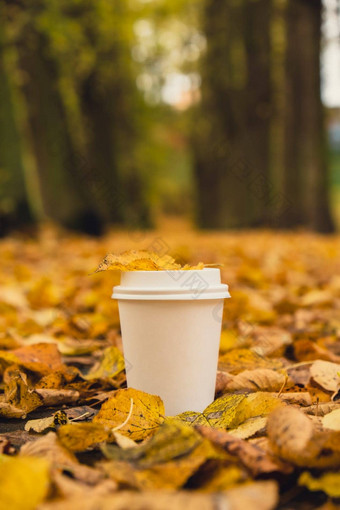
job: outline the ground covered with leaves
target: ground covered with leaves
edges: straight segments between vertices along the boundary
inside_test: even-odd
[[[310,509],[334,510],[340,498],[340,237],[323,237],[310,234],[244,233],[197,233],[190,230],[141,233],[112,233],[100,240],[67,235],[45,227],[34,238],[14,237],[0,241],[0,364],[1,382],[0,415],[0,509],[33,510],[172,509],[231,510]],[[118,283],[119,275],[113,272],[91,274],[108,252],[118,253],[128,249],[145,249],[164,255],[172,255],[183,264],[221,263],[223,281],[229,284],[232,299],[226,300],[215,399],[202,413],[187,412],[175,417],[165,417],[161,398],[126,387],[117,304],[110,299],[112,286]]]

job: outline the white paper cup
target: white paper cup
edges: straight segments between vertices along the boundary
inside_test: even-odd
[[[118,299],[124,354],[127,367],[127,386],[153,394],[159,395],[164,402],[166,415],[175,415],[185,411],[203,411],[207,405],[213,401],[214,397],[224,298],[230,297],[227,285],[221,283],[219,269],[209,268],[201,270],[179,271],[139,271],[122,273],[120,286],[114,287],[112,297]]]

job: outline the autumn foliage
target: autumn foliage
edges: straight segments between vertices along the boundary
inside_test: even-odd
[[[233,510],[311,508],[333,510],[340,495],[340,318],[340,238],[304,234],[242,233],[198,234],[193,231],[157,233],[112,233],[100,240],[65,235],[46,227],[34,239],[14,238],[1,241],[0,274],[0,372],[2,377],[0,408],[0,510],[137,509],[194,509],[211,510],[222,507]],[[141,248],[175,258],[183,265],[204,262],[222,264],[222,280],[229,284],[232,297],[225,305],[215,400],[201,414],[190,410],[178,416],[165,417],[163,402],[159,397],[126,387],[125,366],[122,351],[117,304],[110,299],[112,288],[120,279],[116,271],[93,273],[107,253]]]

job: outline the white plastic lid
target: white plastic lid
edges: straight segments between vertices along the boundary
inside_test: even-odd
[[[228,289],[228,285],[221,283],[220,270],[216,268],[207,268],[200,270],[173,270],[121,272],[121,284],[113,288],[112,298],[122,300],[205,300],[231,298]]]

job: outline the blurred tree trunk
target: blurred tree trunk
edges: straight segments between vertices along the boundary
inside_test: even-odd
[[[327,186],[328,182],[326,160],[326,151],[324,135],[323,112],[320,89],[320,53],[321,19],[322,4],[321,0],[288,0],[286,11],[286,39],[287,43],[285,63],[285,82],[284,153],[283,188],[285,206],[279,218],[279,226],[287,228],[302,225],[321,232],[328,232],[333,230],[333,226],[328,205]]]
[[[84,32],[88,43],[96,57],[96,64],[90,73],[80,81],[79,90],[81,109],[85,120],[87,144],[87,157],[93,172],[89,174],[89,181],[100,207],[101,214],[106,222],[139,227],[149,226],[149,208],[144,193],[145,186],[137,167],[135,148],[137,144],[137,95],[134,72],[131,67],[131,49],[128,43],[129,37],[127,31],[128,7],[125,0],[116,0],[110,7],[110,14],[115,27],[108,39],[107,32],[103,33],[101,8],[96,0],[92,0],[87,6],[92,15],[84,21]]]
[[[5,64],[5,50],[6,42],[3,30],[3,12],[1,8],[0,13],[0,237],[8,233],[12,228],[16,228],[32,221],[29,205],[27,198],[25,184],[22,158],[21,155],[19,134],[17,128],[11,92],[11,85],[8,78],[8,73]]]
[[[198,109],[196,123],[196,134],[193,141],[198,192],[198,221],[201,226],[216,228],[234,227],[238,228],[262,225],[268,220],[270,201],[269,153],[271,85],[270,72],[270,36],[271,0],[240,0],[236,2],[225,2],[221,0],[208,0],[205,9],[205,33],[207,40],[207,51],[203,64],[202,102]]]
[[[43,211],[44,216],[66,227],[79,229],[93,234],[100,233],[100,227],[93,209],[82,194],[81,189],[82,184],[77,173],[77,155],[73,148],[61,95],[58,87],[59,83],[58,66],[49,53],[49,46],[48,41],[44,35],[36,30],[32,23],[34,18],[27,21],[23,27],[17,42],[17,48],[20,67],[24,73],[24,79],[22,85],[22,91],[25,101],[29,141],[32,147],[38,173]]]

